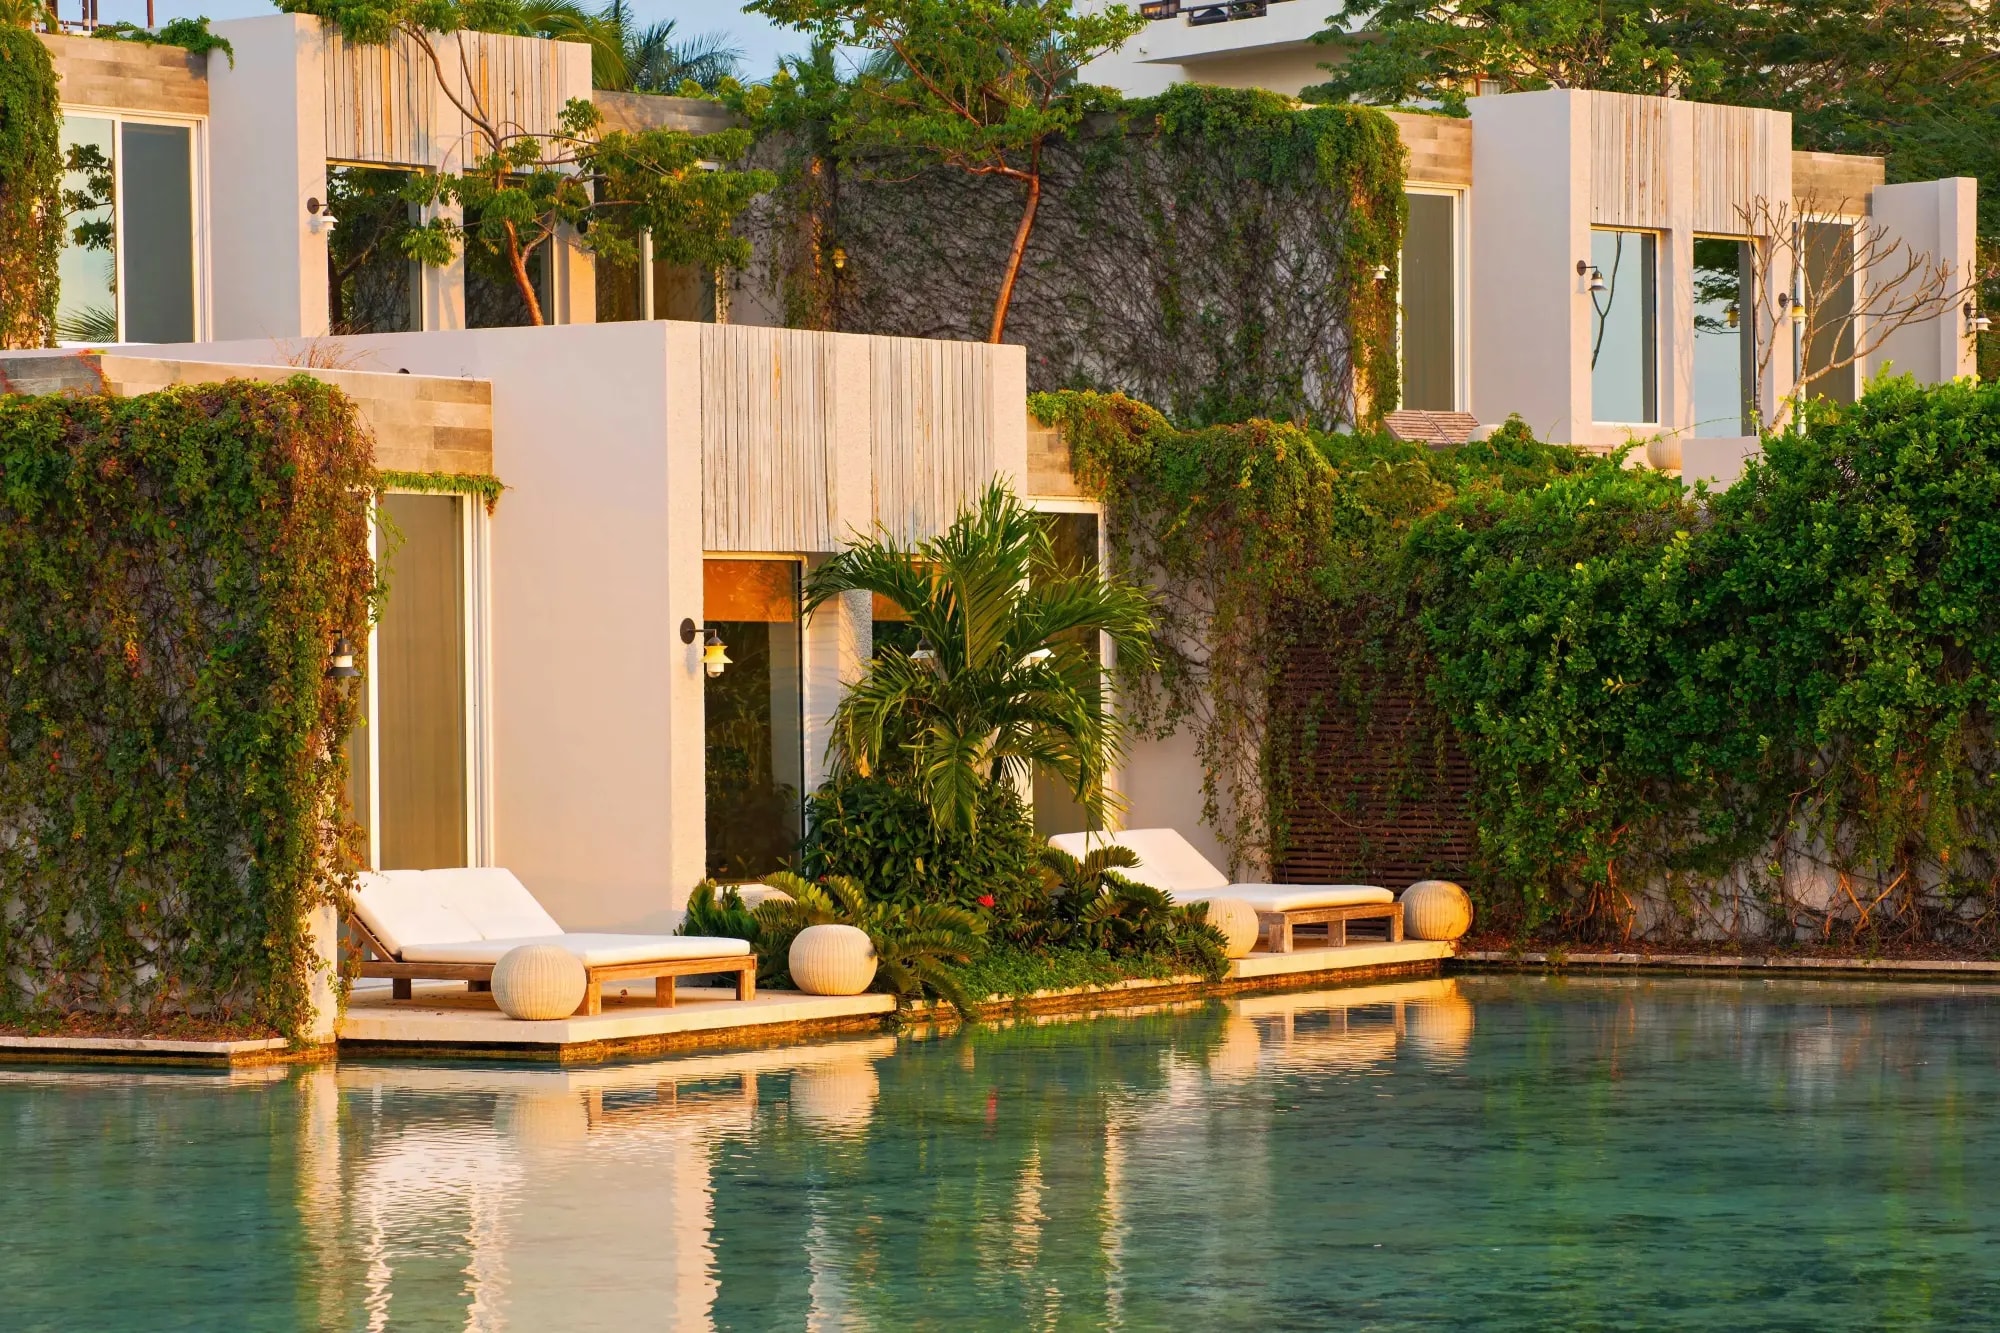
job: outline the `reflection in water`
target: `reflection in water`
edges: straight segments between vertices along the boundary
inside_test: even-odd
[[[1523,979],[1428,981],[1240,1000],[1109,1018],[1022,1021],[951,1036],[860,1041],[576,1070],[369,1064],[234,1077],[0,1070],[1,1278],[10,1327],[176,1326],[357,1329],[939,1329],[1237,1327],[1365,1327],[1662,1325],[1872,1327],[1887,1323],[1980,1324],[2000,1292],[1987,1257],[2000,1230],[2000,997],[1943,988]]]

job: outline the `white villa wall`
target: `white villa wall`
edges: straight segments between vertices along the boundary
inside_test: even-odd
[[[1870,200],[1872,220],[1893,238],[1906,242],[1917,253],[1931,255],[1933,263],[1947,265],[1960,283],[1976,274],[1976,180],[1965,176],[1939,180],[1875,187]],[[1976,373],[1975,340],[1967,334],[1963,312],[1956,306],[1943,317],[1897,329],[1868,359],[1866,370],[1871,375],[1889,367],[1895,374],[1912,374],[1921,382],[1943,382]]]
[[[1025,350],[943,344],[959,376],[912,380],[908,366],[937,363],[910,340],[654,322],[377,335],[324,340],[319,346],[355,369],[488,379],[492,384],[493,470],[509,487],[492,522],[489,574],[494,861],[514,870],[568,930],[669,930],[705,865],[704,713],[699,648],[679,641],[681,620],[703,621],[705,406],[718,398],[704,383],[704,361],[723,340],[750,337],[831,347],[834,373],[823,464],[838,505],[827,546],[874,525],[881,476],[927,474],[938,484],[932,495],[970,497],[994,475],[1026,476]],[[818,776],[832,707],[868,657],[870,602],[861,596],[825,610],[806,626],[807,780]],[[889,398],[925,410],[925,385],[953,402],[980,397],[982,440],[964,434],[970,418],[924,414],[916,424],[886,422],[877,412],[885,382],[915,396]],[[283,364],[297,345],[264,340],[157,349],[191,361]],[[792,474],[707,479],[772,502]],[[797,388],[781,362],[768,363],[769,385],[780,406]],[[825,554],[772,542],[733,553]]]
[[[1328,77],[1319,67],[1331,54],[1310,40],[1329,24],[1328,6],[1307,0],[1279,1],[1262,17],[1198,26],[1189,26],[1185,16],[1150,23],[1120,49],[1085,65],[1080,75],[1084,80],[1115,88],[1129,96],[1151,96],[1178,82],[1201,82],[1237,87],[1259,87],[1291,95]],[[1102,0],[1088,7],[1103,9]]]
[[[218,52],[209,60],[209,205],[212,335],[218,340],[299,336],[326,330],[328,303],[327,235],[308,229],[307,198],[327,199],[325,121],[318,21],[301,15],[274,14],[215,24],[215,31],[234,45],[234,63]]]

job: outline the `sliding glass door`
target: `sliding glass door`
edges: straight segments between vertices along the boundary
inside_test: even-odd
[[[704,627],[717,633],[730,661],[720,674],[707,677],[704,687],[707,873],[716,878],[743,880],[793,865],[801,832],[804,770],[802,643],[798,562],[792,560],[711,559],[704,562]]]

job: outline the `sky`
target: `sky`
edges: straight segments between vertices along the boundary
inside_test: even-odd
[[[773,70],[780,55],[804,49],[804,39],[793,30],[778,28],[758,16],[744,14],[728,0],[627,0],[628,9],[643,24],[671,18],[676,21],[678,34],[683,37],[712,32],[721,34],[744,53],[743,69],[748,78],[762,78]],[[156,23],[179,17],[206,16],[212,19],[236,18],[276,12],[269,0],[155,0]],[[144,23],[146,0],[99,0],[99,17],[102,22],[125,21]],[[64,16],[72,17],[78,12],[80,0],[58,0]]]

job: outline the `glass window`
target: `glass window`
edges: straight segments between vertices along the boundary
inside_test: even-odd
[[[115,123],[106,117],[64,116],[61,140],[68,169],[64,179],[65,236],[59,262],[60,291],[56,324],[57,338],[66,342],[115,343],[119,338],[116,287],[115,165]]]
[[[1068,574],[1095,573],[1099,568],[1099,518],[1094,513],[1048,513],[1040,516],[1050,535],[1059,570]],[[1099,827],[1071,791],[1066,782],[1037,766],[1033,781],[1033,810],[1036,832],[1042,836],[1090,830]],[[1078,636],[1101,662],[1101,645],[1097,635]]]
[[[472,236],[479,224],[477,212],[467,209],[463,223],[467,236],[463,250],[467,328],[516,327],[534,324],[532,312],[504,255],[479,242]],[[536,292],[545,323],[551,323],[547,259],[551,242],[545,242],[528,254],[525,263],[530,283]]]
[[[1806,334],[1801,343],[1798,377],[1806,394],[1848,404],[1856,398],[1854,252],[1854,231],[1848,223],[1809,221],[1804,224],[1804,290],[1800,293],[1806,308]]]
[[[651,265],[652,276],[653,318],[697,322],[715,322],[715,285],[713,272],[691,265],[662,263],[656,260]]]
[[[1589,293],[1594,306],[1590,343],[1593,419],[1599,422],[1645,424],[1657,421],[1657,290],[1656,237],[1651,233],[1593,229],[1591,262],[1602,280],[1603,290]]]
[[[408,179],[405,172],[372,168],[329,166],[329,200],[337,223],[328,235],[330,326],[333,332],[356,334],[413,331],[421,328],[421,287],[418,265],[404,254],[400,242],[417,224],[416,209],[399,194]]]
[[[1456,322],[1456,197],[1438,194],[1410,194],[1400,273],[1402,369],[1402,407],[1436,411],[1457,411]]]
[[[1754,320],[1754,245],[1746,240],[1702,237],[1693,242],[1694,322],[1694,404],[1696,436],[1706,437],[1746,436],[1755,432],[1756,354]]]
[[[121,190],[120,221],[124,289],[124,337],[128,342],[189,342],[195,338],[195,296],[192,160],[192,129],[187,126],[128,122],[121,124],[119,177]]]
[[[627,262],[614,262],[598,255],[595,259],[596,321],[602,323],[638,321],[646,318],[646,295],[643,263],[637,258]]]
[[[465,866],[468,852],[467,811],[468,786],[464,558],[467,521],[463,496],[391,494],[383,496],[378,511],[378,558],[385,559],[388,593],[375,634],[374,689],[379,820],[379,864],[381,869],[423,869]]]
[[[704,688],[707,873],[716,878],[744,880],[792,866],[802,828],[801,794],[805,782],[799,564],[786,560],[709,560],[704,563],[704,626],[717,631],[731,660],[721,675],[707,678]]]
[[[59,264],[58,339],[71,342],[188,341],[195,339],[197,299],[194,216],[194,138],[191,126],[122,121],[107,117],[69,116],[64,118],[66,236]]]

